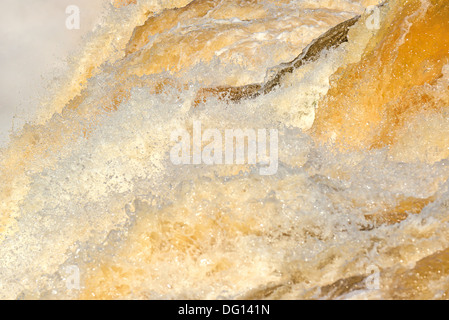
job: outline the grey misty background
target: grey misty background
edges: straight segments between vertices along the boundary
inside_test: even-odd
[[[0,146],[4,146],[12,129],[13,120],[15,130],[21,127],[26,121],[30,119],[40,104],[41,99],[46,95],[46,88],[51,79],[61,74],[64,69],[66,58],[80,47],[82,40],[94,27],[101,17],[109,0],[0,0]],[[67,30],[66,25],[66,8],[70,5],[77,5],[80,10],[80,30]]]

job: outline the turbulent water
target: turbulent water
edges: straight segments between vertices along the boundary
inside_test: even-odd
[[[0,153],[0,299],[324,299],[445,299],[449,293],[449,32],[449,7],[445,0],[391,0],[378,7],[364,10],[378,1],[338,0],[213,0],[139,1],[117,1],[74,58],[70,74],[56,82],[47,102],[31,124],[26,125]],[[248,129],[278,131],[278,167],[274,175],[261,175],[264,163],[232,165],[174,164],[169,155],[176,144],[170,134],[183,129],[192,134],[200,121],[203,130]],[[358,15],[362,15],[342,43],[323,50],[282,76],[273,90],[231,99],[226,88],[268,83],[312,42],[333,27]]]

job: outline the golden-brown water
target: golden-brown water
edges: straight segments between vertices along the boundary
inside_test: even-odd
[[[140,1],[117,1],[73,62],[71,73],[59,83],[33,124],[25,126],[0,153],[0,298],[147,299],[352,299],[447,298],[449,254],[449,160],[449,9],[443,0],[390,0],[378,9],[379,28],[372,28],[373,12],[364,9],[377,1],[294,1],[218,0]],[[193,121],[201,121],[203,129],[277,129],[279,133],[279,167],[275,175],[260,175],[260,165],[174,165],[170,160],[171,132],[182,129],[192,132]],[[212,95],[198,101],[198,92],[205,88],[263,83],[279,70],[276,66],[294,59],[309,43],[334,26],[361,13],[361,19],[350,29],[347,42],[326,51],[282,79],[279,87],[269,93],[234,102]],[[66,285],[74,266],[79,272],[80,287]]]

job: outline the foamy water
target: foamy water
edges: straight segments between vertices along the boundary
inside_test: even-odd
[[[1,153],[0,298],[177,299],[260,299],[445,298],[447,290],[448,206],[449,149],[446,143],[449,65],[446,35],[449,28],[444,1],[390,1],[378,10],[379,28],[372,28],[372,13],[364,13],[370,1],[139,1],[111,9],[55,91],[32,125],[26,126]],[[175,165],[169,155],[175,144],[170,133],[182,130],[194,134],[194,122],[201,122],[203,131],[232,129],[277,130],[279,135],[277,171],[272,175],[260,175],[264,164],[220,165],[195,164]],[[202,97],[204,89],[266,82],[282,68],[276,67],[297,57],[310,43],[331,28],[357,15],[363,16],[349,32],[348,41],[330,49],[283,77],[276,90],[236,102],[213,94]],[[426,33],[423,54],[421,31]]]

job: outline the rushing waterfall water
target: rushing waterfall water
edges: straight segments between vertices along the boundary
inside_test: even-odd
[[[15,299],[361,299],[445,299],[449,293],[449,5],[443,0],[391,0],[386,2],[351,0],[169,0],[116,1],[74,59],[67,77],[60,79],[32,123],[25,125],[0,152],[0,298]],[[226,144],[228,133],[241,131],[248,137],[244,161],[239,161],[238,138]],[[172,161],[182,150],[188,150],[180,162]],[[237,154],[228,158],[229,144]],[[258,153],[251,162],[252,150]]]

